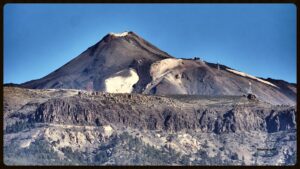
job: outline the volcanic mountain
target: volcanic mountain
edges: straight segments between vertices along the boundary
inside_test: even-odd
[[[37,89],[50,88],[63,88],[84,89],[92,83],[94,90],[108,90],[105,81],[110,84],[109,78],[116,77],[114,78],[124,77],[124,82],[130,83],[131,86],[124,86],[130,89],[122,92],[131,92],[132,85],[135,85],[132,90],[134,91],[141,92],[141,88],[151,81],[151,78],[149,72],[151,64],[156,61],[171,57],[171,56],[155,47],[132,32],[124,32],[126,33],[116,34],[111,33],[107,35],[99,42],[82,53],[80,55],[58,69],[46,76],[40,79],[27,82],[21,85],[25,87]],[[126,81],[126,77],[131,77],[129,81]],[[118,86],[122,84],[113,84]],[[118,93],[123,91],[114,91]]]
[[[6,84],[3,91],[3,160],[6,165],[117,165],[269,165],[295,165],[297,157],[297,126],[296,119],[297,115],[296,106],[296,85],[281,80],[267,79],[255,77],[220,64],[209,63],[198,58],[190,59],[180,59],[173,57],[159,49],[132,32],[125,32],[120,34],[111,33],[107,35],[100,41],[60,68],[41,79],[30,81],[19,85],[11,84]],[[271,150],[262,152],[258,149]]]
[[[240,96],[249,93],[255,94],[259,100],[274,104],[285,104],[296,105],[296,85],[280,80],[258,78],[220,64],[209,63],[198,59],[178,59],[159,49],[133,32],[118,33],[120,34],[111,33],[107,35],[100,41],[60,68],[40,79],[31,81],[21,84],[23,87],[35,89],[57,88],[72,89],[90,89],[98,91],[103,91],[111,93],[137,93],[163,95],[175,95],[179,94],[198,95],[210,95],[214,96],[223,95],[236,95]]]

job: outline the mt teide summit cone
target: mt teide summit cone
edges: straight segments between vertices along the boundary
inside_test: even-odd
[[[157,48],[134,33],[132,32],[126,32],[117,34],[111,33],[107,35],[100,41],[60,68],[46,76],[40,79],[27,82],[21,85],[25,87],[38,89],[47,88],[62,88],[85,89],[92,84],[92,88],[95,90],[105,91],[119,93],[141,92],[142,90],[151,80],[149,72],[151,64],[156,61],[171,57],[171,56]]]
[[[99,42],[60,68],[48,75],[40,79],[27,82],[20,85],[24,87],[38,89],[49,88],[82,89],[91,89],[99,91],[104,91],[112,93],[138,93],[164,95],[177,94],[218,96],[219,95],[230,95],[241,96],[250,93],[255,95],[258,100],[267,102],[273,104],[285,104],[296,105],[296,85],[280,80],[258,78],[222,65],[214,64],[199,60],[185,59],[177,59],[162,51],[132,32],[125,32],[118,34],[108,34]]]

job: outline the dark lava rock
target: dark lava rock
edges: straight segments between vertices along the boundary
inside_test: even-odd
[[[258,100],[256,96],[253,94],[248,94],[247,97],[249,100],[256,101]]]
[[[113,100],[105,99],[105,104],[101,104],[101,101],[90,101],[92,100],[76,97],[66,99],[51,99],[38,107],[35,113],[30,116],[30,122],[47,123],[56,123],[82,125],[93,125],[98,126],[113,123],[141,129],[175,131],[175,132],[186,129],[194,129],[199,128],[203,132],[213,132],[217,134],[223,133],[236,132],[237,130],[242,131],[258,130],[262,131],[273,132],[287,130],[296,128],[296,122],[295,120],[296,112],[294,108],[285,108],[277,109],[276,107],[272,109],[268,108],[257,108],[253,107],[237,106],[233,109],[229,107],[213,108],[202,108],[197,110],[187,109],[181,109],[176,107],[172,107],[157,103],[155,107],[146,107],[139,102],[135,102],[129,105],[127,104],[123,104],[121,99],[117,97]]]

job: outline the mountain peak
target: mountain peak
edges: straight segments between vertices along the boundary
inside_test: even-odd
[[[125,31],[127,32],[116,33],[110,32],[109,35],[117,37],[122,37],[127,36],[130,32]]]
[[[105,40],[103,41],[107,42],[113,39],[117,39],[127,37],[131,37],[140,38],[138,35],[131,31],[126,31],[122,32],[117,32],[119,33],[115,32],[110,32],[104,36],[102,40],[100,41]]]

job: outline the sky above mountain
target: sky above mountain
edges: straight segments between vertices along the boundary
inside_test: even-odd
[[[133,31],[162,50],[178,58],[200,57],[209,62],[218,62],[238,70],[258,77],[280,79],[295,83],[296,79],[296,6],[288,4],[158,4],[51,4],[5,4],[4,9],[4,83],[19,83],[43,77],[60,67],[100,40],[109,32]]]

